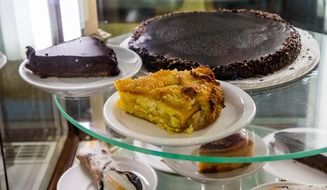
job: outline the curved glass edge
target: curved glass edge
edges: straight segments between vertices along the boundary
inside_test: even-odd
[[[0,70],[7,62],[7,58],[1,51],[0,54]]]
[[[201,162],[206,162],[229,163],[239,163],[262,162],[273,161],[294,159],[316,155],[322,153],[327,152],[327,147],[312,150],[286,154],[282,155],[252,156],[254,157],[215,157],[207,156],[191,155],[187,155],[158,151],[146,149],[138,147],[118,141],[109,138],[103,135],[97,133],[82,126],[68,114],[65,111],[61,105],[57,97],[54,94],[53,96],[55,104],[62,115],[71,123],[76,127],[85,133],[95,138],[110,144],[116,146],[129,150],[161,157],[172,159],[185,160]]]

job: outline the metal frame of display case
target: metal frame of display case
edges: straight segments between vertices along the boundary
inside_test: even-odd
[[[0,126],[1,127],[0,132],[0,152],[1,152],[0,156],[1,160],[0,159],[1,164],[0,169],[0,188],[4,190],[10,189],[9,188],[8,178],[6,166],[6,161],[5,156],[3,143],[2,139],[2,135],[1,131],[2,127]],[[5,183],[1,183],[3,182],[2,176],[4,179]],[[1,114],[1,109],[0,112]],[[6,189],[3,189],[4,188]]]

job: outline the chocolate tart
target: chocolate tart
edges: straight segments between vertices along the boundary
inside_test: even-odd
[[[73,40],[38,51],[35,51],[32,47],[28,46],[26,52],[28,62],[25,67],[42,78],[51,77],[91,77],[114,76],[118,75],[120,72],[115,52],[101,41],[93,37],[83,37]]]
[[[263,76],[274,72],[293,62],[300,53],[301,45],[300,36],[293,26],[288,23],[279,16],[271,13],[254,10],[246,10],[242,9],[232,10],[221,9],[223,10],[207,12],[176,12],[152,18],[141,23],[134,31],[128,44],[128,47],[140,55],[148,71],[156,71],[162,69],[178,69],[180,70],[191,69],[203,64],[209,66],[214,72],[217,79],[224,80],[232,80],[253,77]]]

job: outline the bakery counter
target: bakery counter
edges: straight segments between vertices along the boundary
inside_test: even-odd
[[[327,33],[325,25],[326,7],[324,1],[276,1],[258,0],[254,1],[194,0],[146,1],[136,3],[115,0],[101,1],[77,1],[72,3],[56,0],[37,2],[28,1],[22,5],[15,1],[2,3],[0,35],[0,103],[0,129],[3,169],[0,165],[0,190],[6,184],[5,189],[73,189],[111,189],[110,177],[118,177],[113,181],[127,183],[141,181],[143,189],[189,189],[260,190],[263,183],[279,182],[285,188],[287,182],[306,184],[327,184],[327,107],[327,75],[326,56]],[[189,72],[185,78],[165,76],[159,80],[153,79],[146,88],[140,85],[144,92],[152,91],[151,84],[171,80],[171,88],[155,92],[158,97],[180,95],[184,98],[171,108],[169,103],[153,98],[157,109],[151,109],[151,95],[144,96],[138,103],[146,113],[155,110],[154,115],[143,114],[144,119],[129,114],[116,103],[122,98],[113,86],[120,79],[131,78],[133,82],[140,76],[148,76],[157,70],[174,69],[195,69],[203,63],[210,65],[213,73]],[[166,121],[165,130],[145,120],[149,118]],[[94,141],[110,148],[94,149]],[[31,25],[26,32],[20,32],[26,24]],[[80,151],[84,144],[90,147],[84,152]],[[126,101],[125,106],[136,107]],[[208,90],[197,91],[201,86]],[[127,179],[126,173],[135,180]],[[95,58],[100,60],[98,64],[94,63]],[[210,78],[207,83],[201,81]],[[139,182],[134,189],[139,189]],[[85,144],[79,142],[86,140]]]

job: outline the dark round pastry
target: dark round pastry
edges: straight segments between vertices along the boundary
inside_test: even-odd
[[[248,157],[253,156],[253,150],[254,142],[248,138],[246,131],[241,131],[226,137],[222,139],[217,140],[201,145],[199,149],[199,155],[209,156],[222,157]],[[224,172],[234,170],[248,165],[248,163],[214,163],[198,162],[198,172],[203,173],[211,173]]]
[[[269,74],[274,72],[293,62],[297,57],[300,52],[301,46],[300,36],[294,27],[275,14],[254,10],[246,10],[242,9],[234,10],[224,10],[205,12],[178,12],[152,18],[145,21],[135,29],[128,44],[129,48],[138,53],[142,58],[144,64],[149,71],[156,71],[162,69],[175,69],[182,70],[194,68],[202,64],[209,65],[214,72],[217,79],[224,80],[230,80],[260,76]]]

